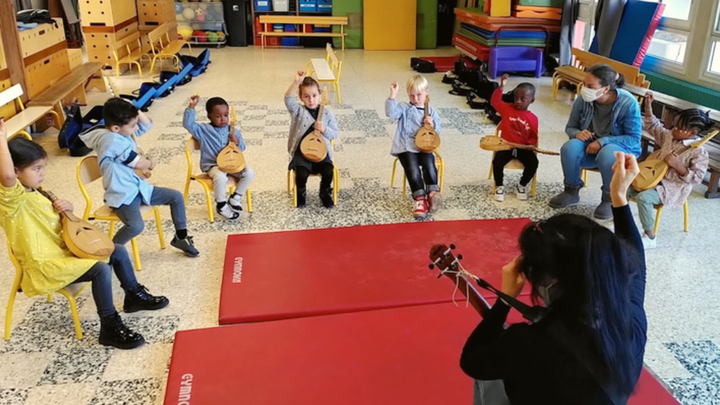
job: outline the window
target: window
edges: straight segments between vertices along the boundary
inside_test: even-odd
[[[659,29],[656,30],[647,52],[650,55],[668,61],[683,64],[687,48],[688,35]]]
[[[711,73],[720,74],[720,41],[714,41],[710,58],[710,62],[708,70]]]
[[[665,5],[665,9],[663,14],[663,18],[666,19],[684,20],[686,21],[689,19],[693,1],[689,0],[662,0]],[[646,1],[658,3],[658,0],[644,0]]]

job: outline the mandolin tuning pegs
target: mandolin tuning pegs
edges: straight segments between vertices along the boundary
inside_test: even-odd
[[[449,244],[451,245],[449,246],[451,250],[453,250],[457,247],[453,244]]]
[[[458,260],[462,260],[463,258],[462,254],[460,254],[456,256]]]
[[[428,267],[429,267],[429,269],[433,270],[435,267],[435,265],[431,263]]]

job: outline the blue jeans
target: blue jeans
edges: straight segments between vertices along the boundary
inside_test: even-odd
[[[614,154],[619,151],[626,153],[631,153],[619,145],[613,144],[608,144],[602,147],[596,155],[587,155],[586,148],[592,142],[576,139],[570,139],[561,147],[561,160],[565,185],[571,187],[581,187],[583,183],[580,177],[581,169],[599,169],[602,177],[602,191],[608,192],[613,173],[612,167],[616,160]]]
[[[129,204],[125,204],[115,209],[115,212],[125,226],[117,232],[113,239],[116,244],[124,245],[143,231],[145,223],[141,213],[140,208],[142,202],[142,198],[139,193],[134,200]],[[176,230],[186,230],[186,215],[183,195],[178,191],[173,189],[158,187],[154,187],[152,192],[150,205],[169,205],[171,210],[171,216]]]
[[[109,259],[109,263],[99,261],[73,283],[87,282],[90,281],[94,300],[100,317],[105,317],[116,313],[113,301],[111,275],[113,269],[124,291],[134,290],[138,285],[126,248],[122,245],[116,243],[114,252]]]
[[[643,230],[648,231],[654,230],[655,224],[655,213],[654,206],[662,203],[660,196],[656,188],[650,189],[640,192],[631,187],[628,189],[628,197],[636,199],[637,207]]]
[[[439,191],[437,176],[437,169],[435,165],[434,153],[423,153],[403,152],[397,156],[405,172],[413,197],[421,195],[425,195],[426,191]]]

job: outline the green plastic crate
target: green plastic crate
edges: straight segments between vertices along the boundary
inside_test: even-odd
[[[519,0],[519,5],[524,6],[544,7],[563,8],[564,0]]]

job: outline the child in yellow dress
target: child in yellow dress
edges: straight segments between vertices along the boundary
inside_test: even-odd
[[[111,275],[113,269],[125,292],[124,311],[129,312],[160,309],[168,305],[169,301],[166,297],[150,295],[147,289],[137,282],[128,254],[123,245],[115,244],[115,249],[108,262],[77,258],[68,250],[63,241],[59,212],[73,210],[72,204],[65,200],[58,200],[53,203],[37,191],[44,180],[47,155],[44,149],[36,143],[20,137],[8,141],[4,121],[0,118],[0,226],[4,229],[10,247],[23,269],[22,290],[27,296],[46,295],[73,283],[92,281],[92,292],[101,322],[99,344],[125,349],[131,349],[143,345],[145,341],[141,335],[126,327],[113,304]]]

